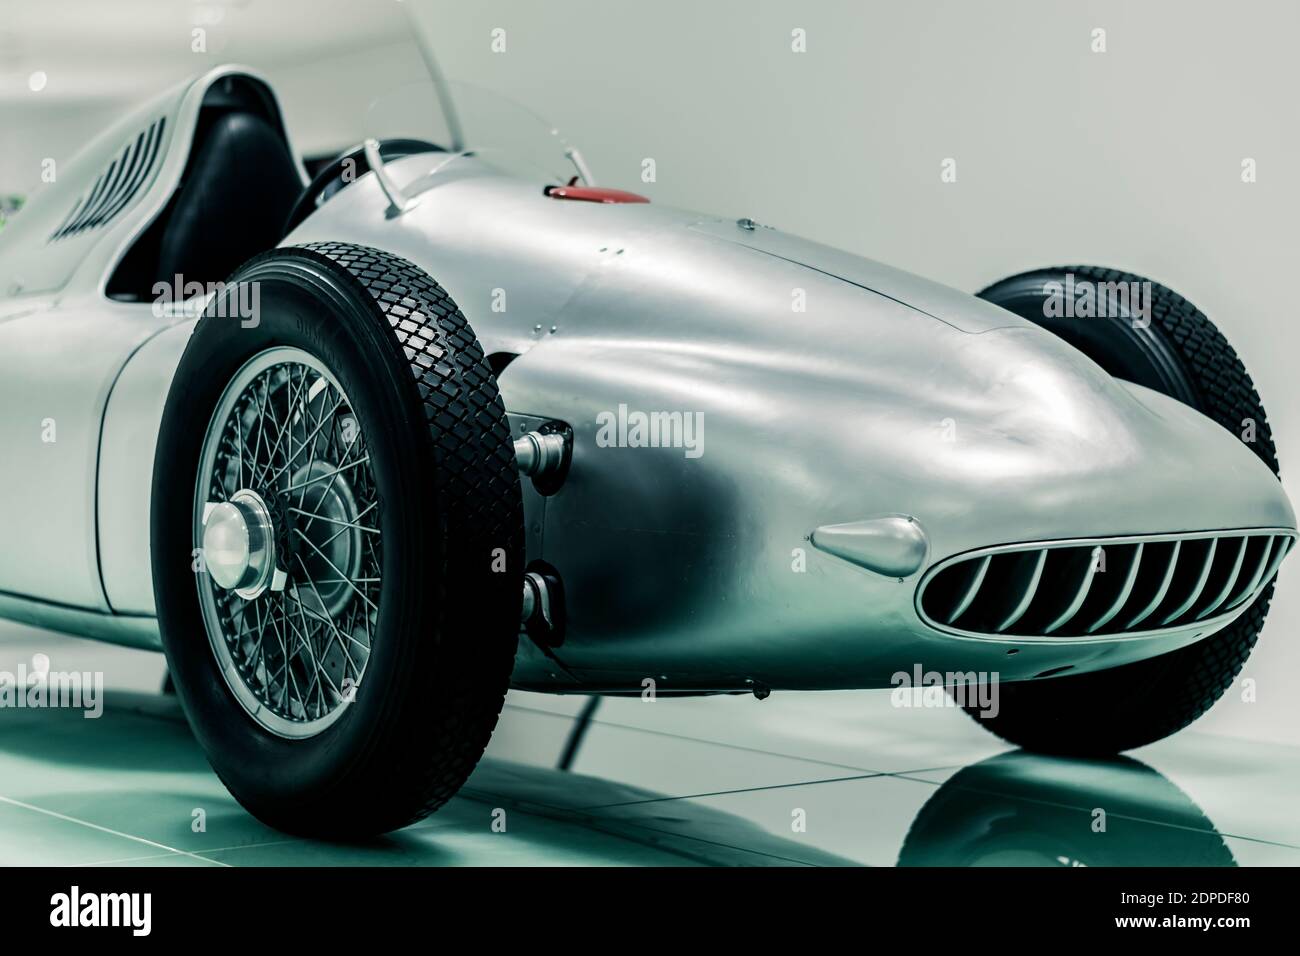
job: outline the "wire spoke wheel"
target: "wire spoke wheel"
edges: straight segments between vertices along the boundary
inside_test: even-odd
[[[243,265],[227,282],[225,296],[257,295],[258,322],[231,322],[218,300],[194,326],[171,382],[154,459],[149,549],[159,630],[178,699],[213,770],[240,804],[268,825],[293,833],[334,838],[368,836],[400,828],[438,809],[460,789],[482,755],[501,711],[516,657],[525,555],[522,489],[510,426],[492,368],[462,310],[422,268],[388,253],[342,241],[273,249]]]
[[[315,736],[335,721],[355,698],[363,678],[377,626],[381,578],[378,497],[366,442],[346,393],[325,364],[299,348],[271,348],[249,359],[228,385],[206,427],[194,500],[194,540],[209,573],[197,575],[201,611],[219,667],[234,696],[254,720],[271,732],[290,739]]]

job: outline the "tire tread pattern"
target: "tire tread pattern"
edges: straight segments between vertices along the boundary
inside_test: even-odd
[[[434,448],[433,484],[441,507],[444,540],[458,543],[456,551],[444,554],[435,635],[440,643],[437,672],[428,675],[417,698],[400,702],[404,713],[393,713],[390,719],[418,729],[420,736],[386,757],[399,762],[385,774],[391,784],[385,808],[369,808],[387,831],[417,822],[447,802],[473,773],[499,718],[514,662],[520,589],[516,577],[491,571],[490,551],[504,547],[511,568],[521,565],[523,552],[522,495],[508,422],[494,375],[467,319],[446,291],[417,266],[385,251],[343,242],[324,242],[295,247],[317,253],[346,270],[378,307],[408,362]],[[512,627],[508,641],[490,632],[503,626]],[[471,594],[490,606],[468,606]],[[484,617],[497,619],[497,628],[485,626]]]

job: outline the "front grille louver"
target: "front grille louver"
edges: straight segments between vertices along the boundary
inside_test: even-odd
[[[1294,532],[1269,530],[1195,535],[1040,543],[993,548],[961,555],[942,564],[923,579],[917,603],[925,620],[939,629],[980,636],[1080,638],[1146,633],[1195,626],[1240,609],[1271,579],[1296,538]]]

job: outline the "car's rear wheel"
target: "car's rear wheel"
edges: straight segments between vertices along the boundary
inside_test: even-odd
[[[1279,469],[1272,437],[1261,400],[1246,369],[1226,338],[1200,310],[1174,291],[1140,276],[1093,267],[1076,266],[1040,270],[1017,275],[986,288],[978,295],[1058,334],[1116,377],[1147,386],[1184,402],[1248,441],[1248,446],[1277,474]],[[994,718],[967,709],[983,726],[1014,744],[1039,751],[1081,755],[1111,754],[1159,740],[1187,726],[1208,710],[1229,688],[1251,652],[1265,620],[1275,585],[1269,583],[1242,616],[1210,637],[1171,653],[1104,671],[1000,685],[1000,709]],[[1049,305],[1048,298],[1073,287],[1094,296],[1093,318],[1077,318]],[[1150,290],[1149,316],[1118,294],[1116,283],[1126,283],[1125,289]]]
[[[522,504],[511,438],[495,380],[467,321],[441,287],[412,264],[377,250],[331,243],[272,251],[244,265],[198,323],[178,369],[164,412],[154,476],[152,547],[156,602],[171,675],[193,729],[218,775],[241,803],[265,822],[287,831],[333,836],[373,834],[405,825],[436,809],[460,788],[480,757],[499,715],[513,663],[522,594]]]

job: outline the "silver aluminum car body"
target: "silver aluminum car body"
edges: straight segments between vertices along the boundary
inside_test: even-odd
[[[1113,666],[1184,646],[1226,625],[1250,603],[1201,622],[1157,632],[1068,638],[970,636],[933,627],[917,610],[916,591],[928,570],[963,552],[1018,543],[1258,529],[1294,535],[1295,514],[1275,477],[1237,437],[1170,397],[1116,380],[1050,333],[981,300],[879,264],[756,224],[650,205],[563,201],[475,156],[427,153],[392,161],[384,172],[411,202],[399,214],[372,172],[338,193],[284,240],[286,246],[331,239],[373,246],[410,259],[446,288],[468,317],[487,353],[515,355],[498,379],[514,428],[559,419],[574,428],[573,464],[561,492],[545,499],[526,485],[528,557],[558,569],[568,601],[563,645],[544,650],[523,639],[514,677],[517,686],[550,690],[639,691],[650,678],[660,691],[875,687],[910,669],[998,672],[1008,680]],[[106,300],[106,276],[176,187],[205,87],[232,68],[200,78],[128,119],[80,169],[100,169],[130,130],[162,113],[170,118],[170,137],[154,181],[129,211],[91,241],[44,244],[81,185],[60,182],[0,232],[0,448],[0,512],[9,545],[0,554],[0,615],[109,640],[158,647],[148,545],[153,449],[166,392],[194,321],[181,311]],[[703,424],[699,448],[621,447],[601,440],[601,424],[624,412],[679,413]],[[57,442],[42,441],[46,420],[56,422]]]

